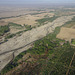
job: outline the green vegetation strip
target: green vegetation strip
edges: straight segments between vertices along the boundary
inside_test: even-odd
[[[9,27],[10,26],[0,26],[0,36],[4,35],[6,33],[10,30]]]
[[[24,15],[17,15],[19,16],[15,16],[7,17],[1,17],[0,20],[10,18],[14,18],[19,17]]]
[[[71,43],[75,45],[75,39],[73,39],[72,38]]]
[[[11,26],[18,27],[22,27],[22,25],[10,22],[8,25]]]
[[[35,15],[40,14],[42,13],[31,13],[31,15]]]
[[[46,18],[36,20],[40,25],[45,23],[46,22],[51,22],[55,20],[57,17],[58,19],[58,16],[55,16],[51,17],[44,17]]]

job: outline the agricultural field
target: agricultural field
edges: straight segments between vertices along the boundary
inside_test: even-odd
[[[62,27],[59,34],[58,33],[57,38],[63,39],[70,42],[72,41],[70,40],[75,38],[75,29],[70,28]]]
[[[54,15],[53,13],[40,13],[40,14],[35,13],[35,14],[32,15],[32,14],[28,14],[28,15],[20,16],[20,17],[15,17],[15,18],[2,19],[2,21],[5,21],[5,22],[12,22],[17,24],[21,24],[21,25],[27,24],[27,25],[32,25],[32,26],[35,26],[37,22],[36,22],[37,19],[41,19],[44,18],[45,15],[48,15],[49,17],[52,17]],[[36,14],[36,15],[35,14]]]
[[[57,36],[57,38],[62,39],[63,39],[70,42],[71,44],[72,39],[75,39],[75,17],[73,18],[72,19],[72,20],[68,22],[67,22],[63,25],[65,26],[61,28],[60,32]],[[73,42],[72,43],[73,45]]]

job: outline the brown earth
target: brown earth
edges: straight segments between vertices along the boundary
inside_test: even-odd
[[[0,21],[0,26],[3,26],[8,25],[8,22],[2,21]]]
[[[57,38],[67,40],[65,41],[70,41],[70,42],[72,41],[70,40],[75,38],[75,29],[70,28],[62,27],[59,34],[56,36]]]
[[[45,15],[49,15],[47,16],[51,17],[55,14],[51,13],[40,13],[42,14],[32,15],[26,15],[18,17],[12,18],[3,19],[2,21],[9,22],[11,22],[23,25],[25,24],[32,25],[32,26],[36,25],[37,22],[35,20],[44,18]]]

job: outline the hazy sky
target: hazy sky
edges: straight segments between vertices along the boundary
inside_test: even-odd
[[[50,3],[68,3],[66,4],[71,3],[75,3],[75,0],[0,0],[0,4],[37,4]]]

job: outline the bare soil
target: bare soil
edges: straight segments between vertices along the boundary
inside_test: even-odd
[[[75,37],[75,29],[70,28],[62,27],[59,34],[58,33],[57,38],[67,40],[65,41],[70,41],[71,43],[71,39],[74,39]]]
[[[0,21],[0,26],[3,26],[8,25],[8,22],[2,21]]]

